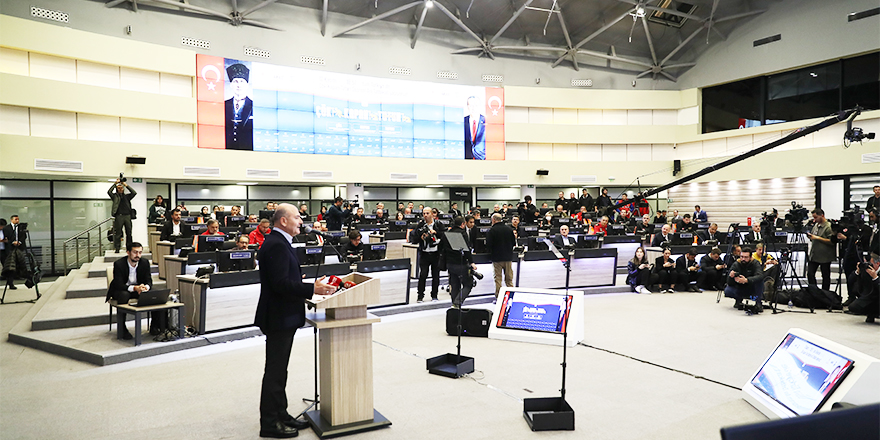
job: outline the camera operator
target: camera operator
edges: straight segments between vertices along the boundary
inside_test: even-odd
[[[354,230],[348,233],[349,241],[343,248],[342,253],[349,261],[361,261],[362,259],[364,247],[363,243],[361,242],[362,236],[360,232],[356,230]]]
[[[517,207],[519,216],[521,220],[524,225],[531,225],[537,223],[539,216],[539,212],[536,206],[532,202],[532,198],[529,194],[524,197],[524,202],[520,202]]]
[[[701,276],[701,265],[696,261],[697,249],[692,247],[686,254],[679,257],[676,262],[676,271],[679,273],[677,277],[681,291],[700,292],[697,283]]]
[[[121,247],[122,234],[124,229],[126,240],[126,248],[129,248],[133,242],[131,235],[132,229],[132,217],[133,209],[130,201],[137,195],[136,191],[120,178],[117,178],[110,188],[107,193],[112,201],[111,215],[114,217],[114,252],[119,254]],[[128,194],[124,194],[126,189],[128,189]]]
[[[432,210],[429,208],[423,208],[423,219],[415,229],[411,232],[409,242],[419,245],[418,259],[419,269],[419,277],[417,289],[417,302],[423,302],[429,268],[432,274],[432,278],[431,295],[432,301],[438,301],[439,277],[439,260],[440,256],[439,245],[443,237],[443,229],[441,224],[435,222]]]
[[[853,274],[858,281],[853,286],[858,289],[858,298],[850,304],[848,312],[852,314],[863,315],[867,315],[866,322],[873,323],[877,317],[880,317],[880,277],[878,277],[878,271],[880,271],[880,255],[874,253],[870,253],[867,261],[859,264]],[[854,295],[850,293],[850,299]]]
[[[817,269],[821,269],[822,279],[822,290],[829,290],[831,279],[830,268],[831,262],[835,260],[836,256],[836,245],[831,241],[832,233],[830,222],[826,219],[824,211],[820,208],[816,208],[812,212],[814,223],[810,233],[806,235],[812,242],[810,248],[807,272],[808,284],[817,285],[815,274]]]
[[[608,188],[602,188],[601,193],[596,202],[596,209],[602,212],[605,212],[605,209],[614,205],[608,193]]]
[[[865,211],[880,211],[880,185],[873,185],[873,196],[869,197],[866,203]]]
[[[448,273],[448,281],[451,289],[452,307],[458,309],[463,303],[468,296],[475,283],[473,274],[476,270],[476,266],[473,262],[472,255],[470,251],[472,244],[465,233],[466,221],[460,216],[453,218],[453,226],[447,233],[443,235],[441,244],[443,255],[445,259]],[[452,249],[451,245],[447,238],[449,234],[460,234],[467,245],[468,250],[464,252]],[[493,222],[496,216],[500,217],[499,213],[492,216]],[[436,294],[434,294],[432,299],[436,300]]]
[[[346,205],[343,209],[343,201],[342,197],[336,197],[333,204],[329,208],[325,217],[328,230],[335,231],[340,231],[347,217],[352,214],[346,203]]]
[[[724,290],[724,271],[727,267],[720,257],[721,251],[719,248],[714,248],[700,260],[701,272],[698,281],[698,286],[705,290]]]
[[[724,295],[735,299],[734,307],[741,310],[743,309],[742,299],[746,298],[753,298],[755,301],[755,310],[758,314],[763,310],[762,305],[764,273],[759,262],[753,259],[750,247],[742,247],[740,257],[731,267],[728,277],[728,285],[724,291]]]

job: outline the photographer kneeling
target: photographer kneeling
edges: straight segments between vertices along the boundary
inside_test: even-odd
[[[860,315],[867,315],[866,322],[873,323],[877,317],[880,317],[880,277],[877,276],[880,271],[880,256],[874,253],[871,253],[867,262],[859,263],[853,274],[857,279],[853,286],[858,290],[857,298],[849,306],[849,313]],[[852,299],[855,293],[850,293]]]
[[[432,273],[432,280],[431,295],[432,301],[438,301],[439,279],[439,255],[440,257],[439,246],[440,242],[443,237],[443,226],[435,222],[432,210],[427,207],[423,209],[423,219],[410,235],[410,243],[419,245],[418,259],[419,269],[419,278],[417,288],[417,302],[423,302],[428,272],[429,268]]]
[[[453,221],[453,227],[443,237],[441,246],[446,265],[448,272],[448,280],[451,291],[452,303],[454,308],[460,308],[464,301],[468,296],[475,283],[474,278],[476,266],[473,262],[471,251],[471,244],[465,232],[465,227],[466,223],[463,217],[458,216]],[[467,245],[468,250],[464,252],[454,249],[448,239],[450,234],[460,234]]]
[[[738,261],[734,262],[729,273],[728,286],[725,288],[724,295],[735,299],[734,307],[741,310],[744,308],[742,302],[743,298],[752,298],[755,302],[755,313],[762,312],[763,283],[764,275],[760,262],[752,259],[752,250],[748,247],[743,247]]]

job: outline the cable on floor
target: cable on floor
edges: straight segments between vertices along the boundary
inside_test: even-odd
[[[661,368],[678,373],[693,377],[693,378],[703,380],[737,390],[740,390],[741,388],[702,376],[669,367],[627,355],[606,349],[592,346],[579,341],[578,345],[612,354]]]
[[[427,358],[420,356],[416,354],[405,351],[374,340],[373,339],[373,343],[377,344],[389,349],[414,357],[419,358],[417,359],[427,360]]]

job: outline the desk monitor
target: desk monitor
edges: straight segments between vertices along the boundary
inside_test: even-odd
[[[788,237],[788,233],[784,231],[775,231],[774,236],[775,234],[774,238],[776,243],[787,243]]]
[[[376,214],[365,214],[364,217],[367,220],[375,221],[377,217]]]
[[[193,242],[192,238],[181,237],[177,237],[175,241],[174,249],[180,249],[184,247],[191,247]]]
[[[482,225],[491,225],[491,218],[480,218],[477,224]]]
[[[181,230],[182,237],[186,237],[190,238],[196,235],[200,235],[203,231],[207,229],[207,225],[203,223],[186,223]]]
[[[190,266],[217,263],[217,252],[197,252],[195,253],[189,253],[187,256],[187,265]]]
[[[193,216],[183,216],[182,214],[181,218],[181,222],[186,223],[196,223],[197,221],[197,217]]]
[[[453,219],[453,215],[451,214],[439,214],[439,218],[442,219],[452,220]]]
[[[199,235],[198,237],[197,250],[200,252],[207,252],[220,250],[224,241],[225,241],[226,237],[225,235]]]
[[[246,216],[231,216],[231,215],[226,217],[225,221],[225,225],[229,227],[234,226],[240,226],[244,224],[246,222],[247,218]]]
[[[551,222],[553,227],[558,227],[562,225],[569,225],[571,221],[572,220],[568,217],[553,217]]]
[[[569,226],[570,230],[570,234],[580,234],[584,233],[586,227],[582,224],[574,223]]]
[[[626,231],[626,225],[622,224],[613,224],[608,226],[607,231],[607,235],[625,235]]]
[[[251,250],[233,250],[229,251],[222,251],[217,253],[218,265],[219,272],[225,272],[249,270],[253,270],[255,267],[255,256],[256,252]]]
[[[387,247],[387,245],[384,241],[379,243],[367,244],[364,245],[364,251],[362,261],[372,261],[381,260],[385,258]]]
[[[241,227],[239,226],[220,226],[219,231],[224,233],[225,234],[237,234],[241,231]]]
[[[315,265],[323,262],[324,256],[324,250],[322,246],[305,246],[294,248],[294,249],[301,264],[308,265]]]
[[[379,231],[381,230],[381,226],[374,224],[368,224],[361,223],[357,224],[356,229],[362,232],[366,231],[369,232]]]
[[[437,219],[436,221],[445,227],[449,228],[452,221],[448,219]]]
[[[407,229],[408,222],[405,220],[396,220],[389,223],[388,227],[390,231],[402,231]]]
[[[655,231],[659,232],[661,231],[663,226],[667,224],[665,223],[656,223],[652,225]]]
[[[226,217],[231,215],[231,211],[219,211],[215,213],[215,219],[221,224],[219,225],[224,225],[225,223],[225,219]]]
[[[693,244],[694,234],[687,232],[683,232],[681,233],[677,233],[673,234],[672,245],[688,245]]]
[[[853,368],[854,361],[793,334],[789,333],[782,341],[751,380],[748,383],[788,410],[794,415],[804,415],[813,413],[818,411]]]
[[[219,250],[223,251],[227,250],[231,250],[235,248],[236,246],[236,241],[232,240],[226,240],[221,243]]]
[[[599,248],[600,246],[599,235],[579,235],[578,240],[577,247],[582,248],[586,248],[590,249]]]
[[[529,225],[531,226],[523,226],[522,229],[522,233],[523,231],[522,237],[533,237],[537,235],[538,233],[538,226],[534,225]]]
[[[531,251],[545,250],[549,250],[548,246],[541,240],[545,237],[530,236],[528,243],[528,250]]]
[[[488,220],[489,214],[489,209],[487,208],[482,208],[479,210],[481,214],[481,218],[487,218]]]
[[[273,210],[259,210],[258,215],[259,220],[265,219],[269,219],[271,221],[274,215],[275,211]]]
[[[502,328],[554,333],[565,333],[573,299],[572,295],[549,294],[508,290],[504,294],[501,300],[502,305],[497,320],[497,327]]]
[[[414,220],[418,218],[419,217],[415,214],[404,214],[404,219],[409,220]]]

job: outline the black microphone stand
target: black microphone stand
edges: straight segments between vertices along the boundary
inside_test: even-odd
[[[474,371],[474,358],[461,355],[462,318],[463,312],[460,307],[463,302],[461,289],[457,299],[458,311],[457,338],[457,353],[453,355],[449,353],[430,358],[426,362],[428,373],[453,378],[459,378]],[[461,252],[461,261],[465,261],[464,254],[470,251],[469,247],[462,234],[452,233],[445,236],[452,250]],[[471,277],[465,277],[470,281]],[[468,266],[467,271],[471,270]]]

